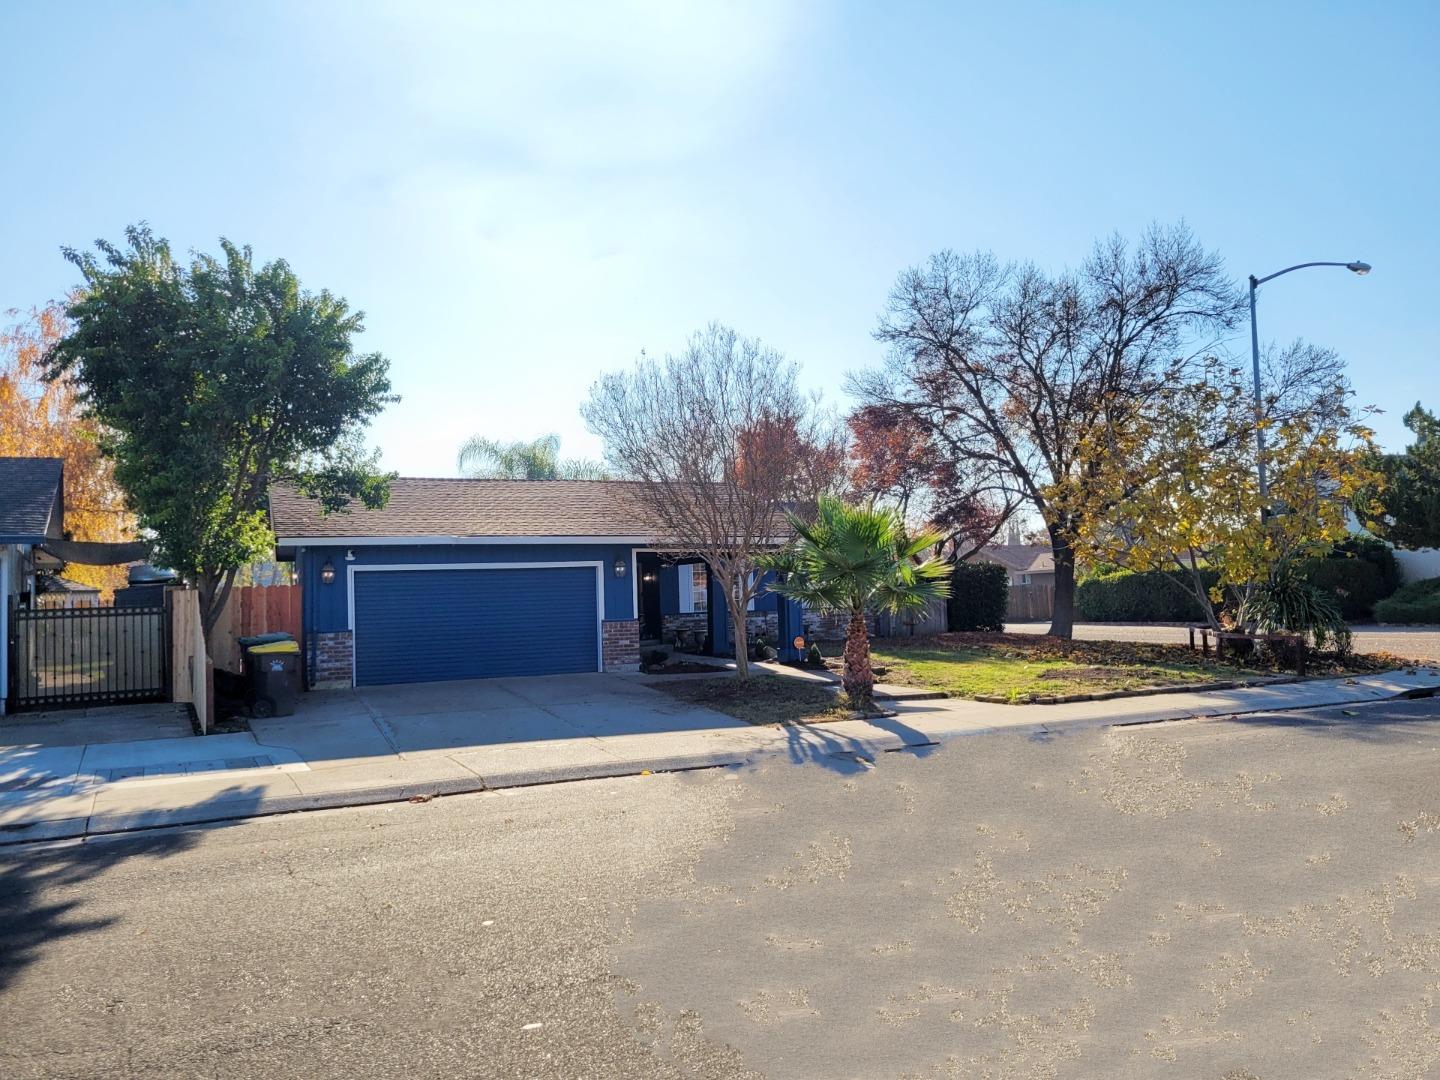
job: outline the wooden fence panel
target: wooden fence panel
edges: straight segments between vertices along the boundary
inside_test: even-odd
[[[944,600],[930,602],[920,611],[903,612],[892,615],[883,611],[876,616],[876,635],[883,637],[906,637],[925,636],[946,633],[948,626],[947,605]]]
[[[298,584],[277,586],[249,586],[234,589],[215,626],[212,656],[216,666],[223,670],[239,672],[241,663],[238,638],[273,632],[287,632],[301,640],[301,588]]]
[[[171,672],[172,678],[171,697],[174,702],[191,704],[195,710],[201,733],[208,733],[212,700],[211,665],[206,654],[197,591],[189,588],[168,590],[171,618]]]
[[[1012,585],[1009,589],[1006,617],[1007,621],[1022,622],[1046,621],[1052,618],[1053,608],[1054,586],[1048,584]]]

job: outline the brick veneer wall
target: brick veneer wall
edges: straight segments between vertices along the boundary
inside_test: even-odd
[[[602,656],[604,671],[623,671],[638,670],[640,662],[639,639],[639,620],[602,621]]]
[[[683,630],[689,633],[694,642],[708,634],[708,616],[704,611],[694,613],[668,614],[662,615],[662,640],[668,644],[675,644],[677,630]]]
[[[676,630],[685,630],[691,634],[692,641],[697,643],[709,632],[708,615],[704,612],[697,613],[669,614],[662,616],[662,640],[667,644],[674,645]],[[771,644],[775,643],[778,633],[778,615],[773,611],[747,614],[747,640],[752,643],[761,632]]]
[[[319,687],[341,685],[348,687],[352,685],[353,665],[353,645],[351,632],[347,631],[316,633],[316,651],[315,668],[311,675],[312,685]]]

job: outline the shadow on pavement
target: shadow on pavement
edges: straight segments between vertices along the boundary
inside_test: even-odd
[[[194,847],[201,834],[192,830],[161,830],[88,840],[0,847],[0,993],[29,966],[41,958],[48,947],[59,939],[101,931],[115,922],[114,917],[87,916],[79,892],[94,888],[96,881],[118,864],[135,860],[161,860]],[[259,803],[260,790],[236,785],[195,806],[199,811],[212,804],[225,803],[225,817],[239,817]]]
[[[1227,722],[1250,727],[1283,728],[1316,736],[1353,739],[1374,743],[1394,742],[1412,738],[1416,727],[1440,721],[1440,698],[1421,698],[1329,707],[1291,712],[1245,714],[1224,718]]]

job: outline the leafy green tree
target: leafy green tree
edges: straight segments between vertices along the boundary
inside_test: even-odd
[[[925,555],[944,539],[939,532],[908,536],[902,518],[893,510],[851,505],[829,495],[820,497],[816,518],[811,524],[791,514],[790,521],[798,536],[787,547],[760,560],[765,567],[780,572],[783,579],[769,588],[800,601],[814,610],[849,614],[841,685],[856,708],[870,706],[874,681],[865,617],[868,611],[915,610],[949,595],[950,564]]]
[[[1384,477],[1384,490],[1379,499],[1384,503],[1384,512],[1366,523],[1370,528],[1399,547],[1412,549],[1440,547],[1440,418],[1417,403],[1404,417],[1404,424],[1417,437],[1404,453],[1385,455],[1379,468]]]
[[[560,437],[554,433],[531,440],[504,443],[475,435],[463,445],[458,456],[458,467],[467,477],[486,479],[554,480],[558,479],[591,480],[607,479],[609,474],[601,463],[583,459],[563,459],[559,457]]]
[[[127,228],[123,247],[100,240],[97,254],[65,249],[65,257],[80,270],[85,284],[66,309],[73,328],[45,355],[49,378],[73,377],[86,413],[99,423],[101,449],[115,463],[115,476],[141,528],[155,535],[160,560],[196,584],[207,642],[240,568],[266,553],[274,544],[266,513],[267,491],[278,482],[292,483],[331,512],[344,509],[353,498],[372,508],[386,503],[390,484],[359,440],[366,423],[391,400],[388,363],[379,353],[357,354],[351,339],[363,330],[363,315],[329,292],[307,293],[283,260],[254,267],[251,250],[221,240],[222,257],[195,253],[187,264],[175,260],[167,243],[143,224]]]

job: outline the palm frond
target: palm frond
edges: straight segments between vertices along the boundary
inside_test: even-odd
[[[817,610],[851,612],[878,609],[893,611],[916,608],[949,595],[949,567],[937,560],[915,561],[939,542],[939,536],[927,533],[912,537],[907,534],[902,519],[893,511],[849,504],[826,495],[818,503],[815,519],[808,523],[791,517],[796,536],[790,545],[765,559],[766,567],[784,574],[784,580],[771,586],[772,590],[795,599]]]

